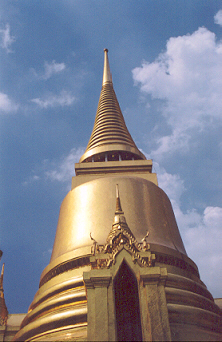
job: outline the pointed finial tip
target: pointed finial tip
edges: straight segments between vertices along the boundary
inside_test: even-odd
[[[119,187],[117,183],[116,185],[116,198],[120,197],[119,196]]]
[[[103,80],[102,85],[105,85],[107,83],[112,83],[112,76],[110,70],[108,58],[108,49],[104,49],[104,65],[103,76]]]

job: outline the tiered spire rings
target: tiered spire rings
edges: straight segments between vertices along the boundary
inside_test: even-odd
[[[113,87],[111,71],[110,70],[108,56],[108,49],[104,49],[104,66],[102,87],[94,125],[92,133],[84,155],[81,157],[80,162],[92,162],[115,161],[123,160],[146,159],[144,155],[139,151],[132,138],[126,126],[118,101]]]

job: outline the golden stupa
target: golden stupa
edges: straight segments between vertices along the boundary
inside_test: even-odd
[[[152,173],[152,160],[146,160],[144,155],[139,151],[127,129],[119,104],[114,91],[108,59],[108,50],[105,48],[103,83],[93,130],[85,152],[75,167],[76,175],[72,180],[72,189],[62,202],[51,260],[41,275],[39,289],[20,328],[14,339],[16,341],[74,341],[78,340],[99,341],[193,341],[197,341],[221,340],[221,312],[206,287],[200,279],[197,266],[187,255],[175,219],[171,204],[166,194],[158,187],[156,174]]]

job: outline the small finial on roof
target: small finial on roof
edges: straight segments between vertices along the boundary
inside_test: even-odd
[[[123,214],[123,212],[121,206],[119,194],[119,188],[117,183],[116,186],[116,210],[115,214]]]
[[[112,77],[109,65],[108,54],[108,49],[106,49],[108,48],[104,49],[104,66],[103,77],[103,81],[102,85],[103,85],[108,82],[112,83]]]

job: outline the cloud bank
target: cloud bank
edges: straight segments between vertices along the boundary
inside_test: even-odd
[[[141,66],[132,70],[134,82],[139,86],[143,96],[149,95],[153,99],[159,100],[162,104],[158,109],[165,120],[165,125],[170,133],[161,135],[155,139],[156,146],[150,154],[151,158],[159,161],[170,154],[179,151],[183,153],[190,152],[192,139],[200,132],[207,131],[210,127],[214,133],[222,124],[222,42],[217,40],[214,33],[202,27],[191,34],[170,38],[166,45],[166,50],[162,53],[151,63],[144,61]],[[202,280],[207,283],[211,290],[216,296],[220,296],[220,285],[222,281],[222,274],[221,270],[222,254],[221,246],[222,242],[221,228],[222,216],[222,208],[217,206],[207,206],[203,209],[192,208],[188,210],[182,210],[182,196],[187,190],[184,182],[180,175],[167,173],[165,169],[160,167],[158,163],[153,163],[158,175],[159,186],[168,194],[171,201],[179,228],[189,257],[194,261],[198,262],[198,266]],[[222,11],[218,11],[214,19],[217,24],[222,25]],[[202,144],[199,139],[196,144]]]
[[[219,286],[222,282],[222,274],[221,270],[222,258],[222,251],[221,247],[222,243],[221,225],[222,219],[222,208],[209,206],[200,212],[194,209],[183,212],[180,205],[180,201],[182,194],[186,191],[183,180],[181,179],[179,175],[174,175],[167,173],[165,169],[160,167],[158,163],[153,163],[158,173],[158,178],[159,186],[166,192],[170,199],[172,204],[178,225],[188,255],[194,262],[198,262],[198,268],[203,282],[207,283],[213,293],[218,297],[221,295]]]
[[[222,108],[222,41],[217,41],[214,33],[203,27],[191,34],[177,37],[173,37],[168,40],[166,47],[166,51],[160,54],[155,61],[151,63],[144,61],[141,66],[136,68],[132,71],[135,84],[139,86],[142,93],[151,95],[153,99],[161,100],[164,104],[161,108],[161,112],[171,130],[171,134],[160,137],[156,141],[158,147],[151,155],[159,160],[166,153],[170,151],[187,151],[189,148],[189,142],[195,132],[203,130],[210,125],[215,127],[222,118],[221,112]]]

